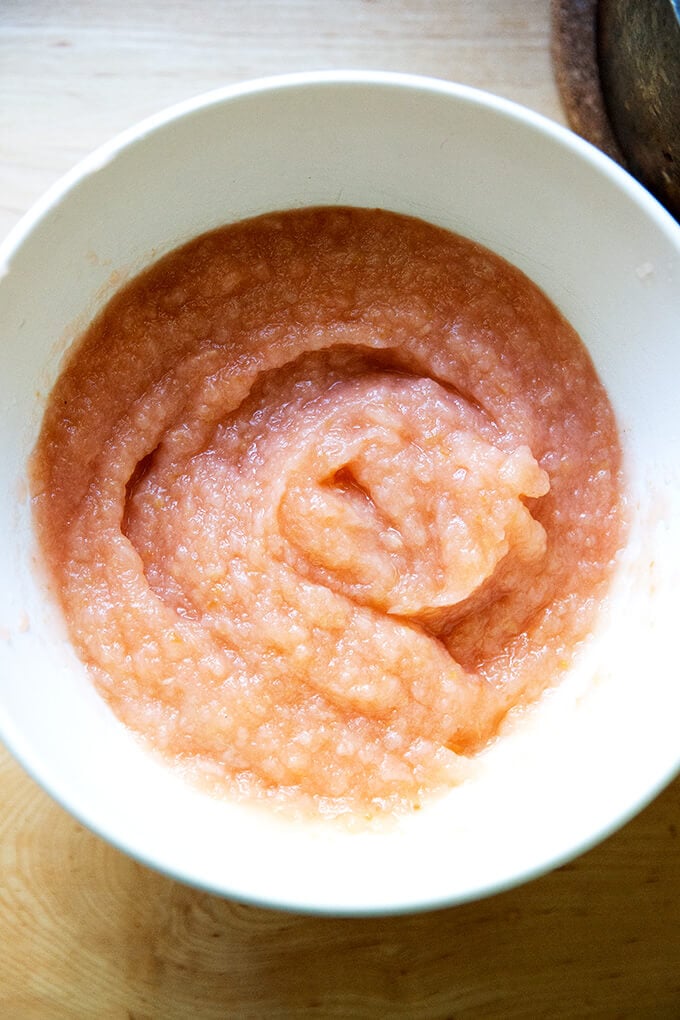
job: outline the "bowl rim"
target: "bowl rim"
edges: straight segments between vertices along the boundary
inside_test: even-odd
[[[218,87],[170,105],[142,119],[106,140],[55,180],[21,217],[0,243],[0,270],[5,268],[13,252],[51,209],[85,177],[102,169],[123,149],[174,121],[206,108],[258,93],[313,86],[374,85],[436,93],[490,108],[539,131],[593,163],[624,191],[628,192],[661,227],[680,238],[680,226],[660,202],[623,167],[587,140],[552,119],[517,102],[476,87],[428,75],[392,71],[340,69],[301,71],[259,77]]]
[[[39,197],[0,243],[0,281],[8,270],[13,256],[41,222],[85,177],[104,168],[120,151],[175,121],[206,109],[265,92],[324,87],[351,86],[390,88],[436,94],[475,106],[482,106],[536,131],[603,173],[617,189],[624,192],[680,251],[680,226],[660,202],[623,168],[589,142],[553,120],[514,101],[468,85],[424,75],[388,71],[347,69],[306,71],[260,77],[226,85],[175,103],[145,118],[109,139],[63,174]],[[432,910],[484,898],[528,882],[577,857],[610,836],[641,811],[680,773],[680,757],[657,781],[612,818],[541,863],[532,863],[501,880],[490,880],[461,894],[440,894],[425,901],[420,897],[396,896],[392,904],[334,902],[332,893],[322,905],[281,895],[276,901],[269,895],[259,896],[231,888],[226,880],[222,889],[183,868],[168,865],[94,821],[72,801],[63,782],[47,774],[39,752],[34,749],[0,703],[0,738],[18,763],[36,783],[83,825],[132,858],[177,881],[213,894],[264,907],[309,914],[337,916],[384,916]]]

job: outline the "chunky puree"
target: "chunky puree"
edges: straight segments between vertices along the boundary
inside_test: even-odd
[[[474,243],[417,220],[375,210],[320,208],[269,215],[205,234],[167,256],[120,291],[77,345],[51,395],[33,464],[34,509],[39,541],[75,647],[116,715],[164,755],[240,794],[308,805],[327,813],[380,811],[416,806],[426,793],[454,782],[461,756],[472,756],[494,738],[511,707],[531,702],[567,668],[577,645],[591,629],[620,540],[620,453],[614,416],[583,344],[548,299],[517,269]]]

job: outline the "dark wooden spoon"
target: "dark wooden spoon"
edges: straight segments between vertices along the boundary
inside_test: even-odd
[[[632,173],[680,220],[680,11],[677,0],[599,0],[597,16],[597,51],[603,97],[612,129]]]

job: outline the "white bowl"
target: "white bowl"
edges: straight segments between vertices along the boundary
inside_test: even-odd
[[[168,874],[220,894],[280,907],[339,913],[391,912],[433,907],[481,896],[534,876],[573,856],[627,820],[670,780],[680,765],[677,601],[680,558],[680,417],[675,396],[680,372],[680,228],[644,190],[606,157],[559,126],[513,104],[458,85],[396,74],[349,72],[301,74],[225,88],[160,113],[101,148],[64,178],[29,212],[0,249],[0,331],[3,347],[0,489],[0,735],[25,768],[76,817],[114,844]],[[632,525],[605,619],[569,677],[480,758],[471,778],[423,811],[377,830],[350,833],[328,824],[293,822],[200,793],[143,751],[99,698],[68,644],[36,571],[25,468],[62,354],[118,285],[156,257],[209,228],[269,210],[316,204],[376,206],[418,216],[481,242],[519,266],[552,298],[585,340],[614,405],[622,432]]]

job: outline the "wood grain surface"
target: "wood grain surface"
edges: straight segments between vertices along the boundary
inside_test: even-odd
[[[474,904],[401,918],[345,919],[305,917],[241,905],[186,888],[141,866],[92,835],[53,802],[0,750],[0,1020],[45,1020],[258,1017],[680,1017],[680,779],[619,832],[577,860],[530,884]],[[263,74],[314,68],[369,67],[427,73],[487,88],[564,122],[550,64],[550,0],[186,0],[117,0],[0,0],[0,232],[2,236],[47,186],[94,146],[152,111],[222,84]]]

